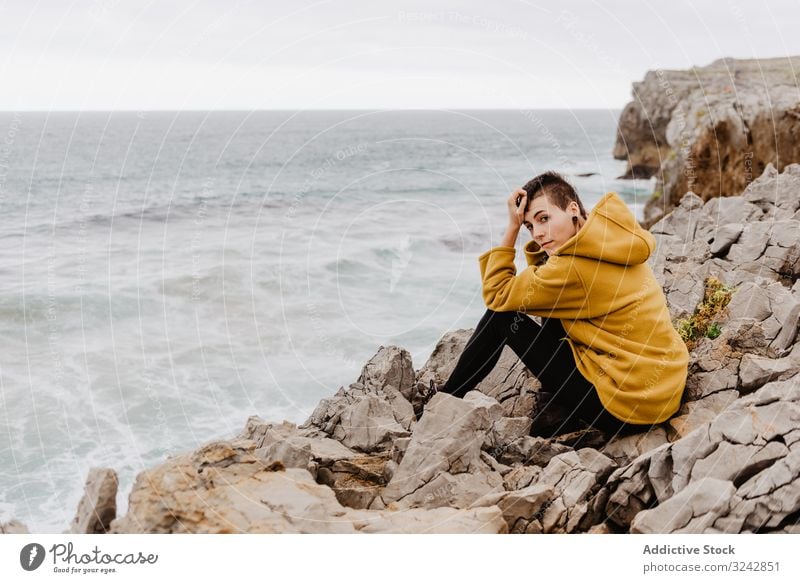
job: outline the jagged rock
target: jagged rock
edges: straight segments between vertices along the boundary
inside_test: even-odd
[[[506,488],[513,487],[510,491],[488,493],[474,502],[471,507],[496,505],[500,507],[512,533],[564,533],[585,530],[593,524],[603,521],[589,513],[589,501],[603,484],[616,465],[612,460],[589,447],[576,451],[570,451],[553,457],[542,471],[528,471],[518,468],[507,474]]]
[[[398,464],[401,462],[411,440],[410,436],[405,438],[398,438],[394,443],[391,450],[392,460],[394,463]]]
[[[413,407],[408,397],[413,397],[414,372],[408,352],[397,347],[382,347],[363,368],[359,379],[347,388],[341,387],[333,397],[322,400],[306,422],[299,427],[303,429],[316,429],[330,437],[340,441],[349,448],[368,453],[388,451],[396,438],[409,436],[416,422]]]
[[[796,375],[800,370],[800,343],[797,343],[787,357],[775,359],[749,354],[743,355],[740,367],[740,373],[741,387],[744,392],[763,385],[768,382],[775,380],[782,380]]]
[[[391,508],[454,506],[463,509],[486,492],[503,490],[502,476],[491,468],[481,457],[481,448],[487,433],[503,413],[497,401],[476,391],[471,391],[462,399],[441,392],[436,394],[427,405],[425,413],[416,428],[406,451],[391,480],[380,496],[381,502]]]
[[[68,532],[75,534],[96,534],[108,532],[111,523],[116,517],[116,498],[119,481],[116,473],[113,469],[105,468],[91,468],[87,477],[84,488],[84,494],[79,503],[77,511]]]
[[[696,429],[680,440],[659,447],[614,472],[593,502],[593,506],[603,505],[608,518],[624,528],[630,526],[640,512],[656,509],[681,492],[682,496],[676,504],[690,504],[694,510],[691,522],[668,525],[689,532],[748,532],[781,528],[784,520],[800,511],[800,379],[796,376],[790,379],[768,383],[754,393],[733,402],[710,422]],[[736,494],[727,497],[728,505],[709,507],[708,515],[698,512],[707,502],[693,499],[703,490],[694,483],[708,478],[732,484]],[[636,524],[643,530],[657,528],[658,518],[669,513],[669,506]],[[671,532],[665,524],[661,532]]]
[[[669,441],[673,441],[686,436],[697,428],[711,421],[723,410],[740,396],[736,390],[723,390],[711,394],[701,399],[684,403],[676,416],[669,420],[670,431]]]
[[[266,422],[256,416],[251,416],[239,438],[251,441],[255,444],[254,454],[264,463],[268,465],[274,462],[279,462],[285,467],[295,467],[307,469],[316,477],[319,468],[331,467],[336,461],[357,458],[359,453],[347,448],[339,441],[322,436],[308,437],[308,431],[297,427],[295,424],[285,421],[279,424]]]
[[[707,477],[696,481],[655,509],[642,511],[638,514],[631,525],[631,533],[657,534],[670,533],[697,534],[720,531],[711,527],[717,519],[728,514],[736,498],[736,488],[730,481]],[[734,532],[739,532],[738,527]]]
[[[15,519],[13,519],[4,523],[0,523],[0,534],[29,534],[28,528],[22,523]]]
[[[508,473],[504,475],[504,486],[507,491],[520,490],[536,483],[541,475],[542,471],[542,467],[536,466],[524,466],[516,465]]]
[[[706,66],[684,70],[648,71],[643,80],[634,84],[634,100],[627,105],[620,116],[614,157],[629,161],[626,176],[657,177],[654,195],[644,208],[644,226],[649,226],[672,210],[684,193],[691,190],[706,200],[716,197],[738,195],[769,163],[783,165],[800,161],[800,147],[796,139],[800,118],[797,114],[800,92],[794,80],[794,72],[800,63],[799,57],[751,60],[721,59]]]
[[[504,519],[508,525],[511,534],[535,534],[543,532],[542,521],[545,509],[554,497],[554,488],[549,485],[538,484],[516,490],[501,492],[493,492],[485,495],[474,502],[469,508],[498,506],[501,510]]]
[[[512,470],[511,466],[498,462],[495,458],[485,451],[481,451],[481,459],[494,471],[498,473],[503,476]]]
[[[618,465],[626,465],[641,455],[662,445],[668,441],[666,430],[660,427],[644,433],[612,438],[608,443],[599,450],[603,454],[611,459]]]
[[[588,427],[568,433],[557,435],[552,438],[554,443],[568,446],[574,449],[585,448],[601,448],[607,441],[610,437],[604,432],[592,427]]]
[[[579,450],[565,453],[554,457],[544,469],[537,482],[538,485],[551,485],[554,491],[553,495],[542,516],[541,522],[544,533],[566,533],[584,530],[602,520],[589,513],[589,501],[605,482],[616,466],[612,460],[591,448],[584,448]]]
[[[749,352],[773,358],[783,356],[787,350],[794,342],[797,330],[797,319],[800,312],[800,299],[778,281],[766,284],[762,283],[746,282],[740,285],[727,308],[730,322],[758,322],[761,335],[758,342],[741,342],[737,345]],[[800,223],[798,223],[798,232],[796,236],[800,241]]]
[[[613,534],[609,527],[606,523],[601,523],[592,526],[587,532],[587,534]]]
[[[650,260],[655,276],[662,284],[674,321],[692,316],[704,296],[706,278],[714,276],[733,290],[729,304],[714,318],[722,332],[715,338],[699,338],[690,354],[689,368],[681,411],[668,422],[668,438],[673,441],[686,437],[697,427],[709,422],[735,399],[754,391],[768,382],[788,378],[800,371],[800,351],[796,344],[800,307],[800,195],[800,164],[790,164],[780,173],[768,164],[763,174],[750,184],[741,196],[703,200],[692,192],[685,194],[676,210],[651,227],[659,250]]]
[[[405,349],[395,346],[380,346],[378,352],[365,364],[357,381],[369,390],[380,391],[386,391],[387,386],[391,386],[399,392],[409,403],[414,395],[415,373],[410,353]],[[387,393],[387,397],[391,400],[395,397],[392,393]]]
[[[557,443],[552,440],[539,437],[524,436],[509,443],[499,446],[492,451],[498,461],[505,464],[514,464],[518,463],[529,464],[543,467],[547,465],[554,456],[573,450],[570,446]]]
[[[278,463],[287,468],[293,467],[307,469],[318,482],[330,486],[341,504],[354,508],[367,508],[388,481],[386,474],[394,470],[386,467],[391,460],[393,453],[387,452],[370,455],[364,455],[349,449],[340,442],[326,437],[306,437],[303,430],[286,421],[280,424],[269,424],[254,415],[249,419],[240,437],[254,442],[256,446],[254,453],[265,466]]]
[[[353,525],[358,533],[426,534],[508,534],[508,526],[502,515],[502,511],[496,506],[465,510],[443,507],[428,509],[408,509],[401,512],[371,512],[363,517],[354,516]]]
[[[533,420],[529,417],[502,417],[495,422],[487,436],[485,444],[488,449],[498,449],[503,447],[512,442],[529,435]]]
[[[334,490],[337,500],[344,506],[355,508],[368,508],[372,502],[386,484],[386,464],[391,461],[389,453],[378,455],[364,455],[349,459],[338,460],[329,467],[320,468],[316,477],[318,482],[329,486]]]
[[[541,383],[524,365],[510,347],[506,347],[502,350],[499,360],[492,371],[474,389],[494,398],[503,406],[503,416],[513,418],[522,417],[531,418],[534,406],[533,393],[541,389]],[[438,384],[443,384],[449,377],[468,340],[474,332],[474,329],[459,329],[447,333],[440,339],[427,362],[417,373],[418,380],[426,386],[431,378]]]
[[[316,483],[307,469],[285,468],[278,462],[266,467],[254,453],[257,444],[245,439],[208,443],[197,451],[170,458],[165,464],[138,474],[131,496],[128,513],[111,524],[112,533],[346,533],[369,532],[473,532],[496,533],[508,532],[500,510],[496,507],[473,510],[442,508],[433,513],[423,509],[401,512],[356,510],[342,506],[330,488]]]

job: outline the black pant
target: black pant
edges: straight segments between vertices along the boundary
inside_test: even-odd
[[[626,434],[647,429],[650,425],[627,424],[616,418],[602,406],[594,386],[578,370],[570,347],[566,340],[561,340],[566,334],[560,320],[556,318],[543,318],[541,326],[522,312],[497,312],[487,309],[465,347],[447,381],[440,389],[461,398],[487,376],[496,364],[505,345],[509,345],[540,382],[543,390],[552,394],[554,402],[564,408],[567,416],[559,433],[580,428],[582,422],[608,433]],[[534,417],[534,432],[537,418]]]

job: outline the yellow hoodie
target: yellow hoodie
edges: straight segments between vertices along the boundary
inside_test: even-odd
[[[596,388],[601,402],[608,411],[621,420],[639,424],[659,423],[668,419],[678,410],[686,381],[689,356],[687,347],[673,326],[663,291],[646,261],[657,246],[653,235],[641,227],[623,200],[615,192],[608,192],[595,205],[582,228],[549,256],[534,240],[525,245],[527,268],[516,276],[515,247],[497,246],[478,256],[486,307],[495,311],[518,311],[533,315],[560,318],[579,370]]]

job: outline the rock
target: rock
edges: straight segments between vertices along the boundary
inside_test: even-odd
[[[570,446],[558,443],[551,439],[527,436],[523,436],[507,444],[499,446],[493,450],[497,460],[505,464],[513,464],[520,463],[536,465],[543,467],[547,465],[554,456],[573,450]]]
[[[402,457],[403,457],[411,441],[410,437],[405,438],[398,438],[394,443],[391,450],[392,460],[394,463],[398,464],[402,461]]]
[[[669,420],[670,432],[670,442],[686,436],[697,428],[710,422],[723,410],[740,396],[736,390],[723,390],[709,395],[696,401],[691,401],[684,404],[679,411],[677,416]]]
[[[616,470],[592,503],[593,507],[602,505],[608,518],[623,528],[631,526],[640,513],[647,512],[635,525],[642,532],[762,532],[781,528],[784,520],[800,511],[800,378],[770,382],[752,394],[734,401],[710,422],[699,427],[683,438],[663,445]],[[658,520],[672,513],[672,507],[686,505],[692,509],[691,521],[682,522],[684,517],[658,527]],[[703,487],[698,482],[725,492],[725,504],[712,506],[702,497]],[[679,494],[678,501],[657,512],[648,512],[656,510]]]
[[[538,484],[518,490],[503,492],[493,492],[485,495],[471,504],[470,509],[485,506],[491,507],[496,506],[500,508],[511,534],[533,534],[543,532],[541,521],[546,507],[554,497],[554,492],[552,486]]]
[[[510,347],[505,346],[493,370],[474,389],[493,398],[501,404],[504,416],[512,418],[531,418],[534,405],[533,393],[541,388],[540,382],[524,365]],[[418,381],[427,385],[430,378],[441,385],[447,380],[474,329],[459,329],[445,334],[439,341],[427,362],[417,373]]]
[[[656,534],[670,533],[697,534],[708,532],[721,532],[711,527],[717,519],[728,514],[732,503],[736,497],[736,487],[729,481],[712,478],[702,478],[654,509],[638,513],[631,525],[631,533]],[[739,532],[738,528],[733,532]]]
[[[509,444],[529,435],[532,423],[532,419],[528,417],[501,417],[493,426],[487,435],[487,440],[485,444],[488,451],[505,449]]]
[[[363,368],[359,379],[347,388],[341,387],[333,397],[322,400],[306,422],[299,429],[314,430],[340,441],[349,448],[368,453],[389,451],[395,439],[409,436],[416,422],[413,407],[406,395],[413,396],[413,368],[407,351],[394,347],[380,347],[379,351]]]
[[[390,454],[386,453],[381,455],[366,455],[336,461],[330,467],[320,468],[317,475],[318,482],[329,486],[333,489],[337,499],[343,506],[354,508],[369,508],[375,498],[381,491],[387,482],[385,476],[387,463],[391,461]]]
[[[387,482],[386,473],[393,471],[393,467],[386,468],[395,453],[384,452],[371,455],[358,453],[345,447],[341,442],[325,437],[304,437],[303,430],[288,422],[280,424],[270,424],[254,416],[249,419],[240,438],[253,441],[256,446],[254,453],[265,466],[278,463],[286,468],[306,468],[319,483],[330,486],[341,504],[353,508],[368,508]]]
[[[730,288],[730,301],[713,319],[717,334],[694,338],[681,411],[666,424],[670,441],[681,439],[703,424],[709,422],[735,399],[753,392],[768,382],[790,378],[800,371],[800,353],[796,342],[800,311],[799,259],[800,255],[800,164],[788,164],[781,174],[769,163],[762,174],[748,185],[741,196],[703,200],[692,192],[686,193],[675,210],[651,227],[660,251],[648,260],[658,281],[662,283],[674,323],[678,328],[696,313],[704,298],[706,278],[714,277]]]
[[[774,380],[782,380],[795,376],[800,370],[800,344],[796,344],[789,355],[783,358],[777,359],[747,354],[742,357],[740,368],[741,389],[746,392]]]
[[[309,471],[299,468],[283,468],[279,461],[266,467],[254,453],[256,443],[243,439],[212,442],[193,452],[174,457],[161,465],[138,475],[131,494],[128,514],[111,522],[112,533],[346,533],[369,532],[474,532],[495,533],[508,532],[501,511],[496,507],[473,510],[442,508],[433,513],[423,509],[402,512],[355,510],[341,505],[329,487],[315,483]]]
[[[358,533],[428,534],[508,534],[508,526],[497,506],[490,507],[465,510],[443,507],[428,509],[408,509],[401,512],[371,512],[360,517],[356,514],[353,520],[354,527]]]
[[[392,509],[415,507],[428,507],[451,506],[464,509],[475,500],[487,492],[502,490],[503,478],[481,459],[481,450],[486,434],[500,417],[502,409],[495,400],[473,391],[461,399],[445,393],[437,393],[427,405],[426,412],[417,426],[405,453],[392,478],[381,495],[382,502]]]
[[[634,98],[620,114],[614,157],[628,162],[627,177],[657,178],[653,196],[644,209],[644,224],[647,228],[674,209],[681,197],[690,189],[703,200],[738,195],[771,164],[779,164],[782,171],[785,165],[800,161],[800,145],[795,138],[800,126],[800,118],[797,114],[800,91],[794,81],[794,72],[800,63],[798,57],[752,60],[718,60],[706,66],[682,70],[649,70],[641,82],[634,83]],[[722,241],[714,247],[719,253],[734,235],[732,227],[722,233]]]
[[[587,534],[613,534],[609,527],[606,523],[601,523],[593,526],[587,531]]]
[[[604,446],[599,451],[606,456],[611,459],[618,465],[626,465],[641,455],[654,449],[662,445],[668,441],[666,432],[663,428],[659,427],[650,431],[638,434],[634,434],[627,436],[613,438]]]
[[[79,503],[77,511],[68,532],[74,534],[96,534],[108,532],[111,523],[116,517],[116,498],[119,481],[116,473],[113,469],[105,468],[93,468],[89,471],[84,488],[84,494]]]
[[[22,523],[15,519],[9,521],[4,523],[0,523],[0,534],[29,534],[28,528]]]
[[[605,482],[616,466],[612,460],[591,448],[585,448],[577,451],[568,452],[554,457],[544,469],[537,482],[538,485],[551,485],[554,491],[552,499],[543,514],[541,521],[543,533],[564,533],[584,531],[594,524],[601,522],[601,518],[590,513],[589,501]]]
[[[508,473],[504,475],[504,488],[509,491],[514,490],[520,490],[538,482],[542,472],[542,467],[538,466],[514,466]]]
[[[357,381],[369,390],[377,392],[384,391],[390,400],[395,397],[394,393],[386,391],[387,387],[391,387],[400,393],[409,403],[414,395],[415,374],[410,353],[405,349],[395,346],[384,347],[380,346],[378,352],[365,364]]]
[[[709,251],[713,256],[720,257],[725,257],[728,253],[732,245],[737,242],[741,234],[744,229],[745,225],[741,223],[730,223],[717,230],[711,244]]]
[[[348,448],[339,441],[325,437],[306,437],[308,432],[286,421],[280,424],[268,423],[256,416],[250,416],[244,430],[237,438],[251,441],[256,445],[254,453],[266,465],[279,461],[284,467],[297,467],[308,469],[315,477],[319,467],[329,467],[339,460],[354,459],[360,454]]]

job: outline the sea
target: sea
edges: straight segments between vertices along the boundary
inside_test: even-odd
[[[398,345],[410,352],[415,370],[423,366],[440,338],[449,330],[474,327],[483,311],[477,256],[500,242],[506,223],[505,201],[510,192],[545,170],[558,170],[574,184],[588,212],[605,192],[616,191],[639,217],[654,184],[645,180],[618,180],[626,164],[611,157],[620,110],[352,110],[344,111],[252,111],[0,112],[0,523],[17,518],[33,533],[60,533],[70,527],[90,468],[110,467],[119,475],[118,515],[125,514],[134,480],[140,472],[216,439],[229,439],[241,433],[249,416],[302,424],[321,400],[358,379],[362,366],[383,346]],[[520,248],[531,236],[523,229],[517,244]]]

